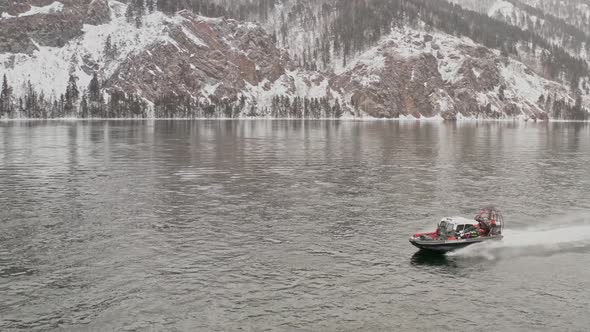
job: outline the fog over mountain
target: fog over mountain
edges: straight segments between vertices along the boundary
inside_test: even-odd
[[[587,1],[491,0],[454,0],[450,2],[423,0],[141,0],[125,1],[100,0],[0,0],[0,73],[2,80],[0,99],[0,118],[226,118],[249,117],[296,118],[429,118],[450,119],[477,118],[539,120],[555,119],[584,120],[589,118],[590,92],[588,65],[590,58],[590,5]]]

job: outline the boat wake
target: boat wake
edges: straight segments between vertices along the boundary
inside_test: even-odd
[[[517,230],[510,230],[508,229],[504,231],[504,239],[500,241],[492,241],[473,245],[447,254],[449,257],[472,258],[482,258],[490,260],[503,259],[524,256],[544,256],[553,255],[566,252],[590,252],[590,220],[588,216],[580,217],[579,215],[574,217],[567,217],[557,218],[558,222],[551,225],[540,225],[532,228]]]

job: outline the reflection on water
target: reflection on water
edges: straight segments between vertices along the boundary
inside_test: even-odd
[[[423,330],[438,330],[447,325],[459,330],[584,330],[590,322],[585,314],[590,301],[578,291],[590,286],[588,250],[553,250],[551,255],[498,255],[492,262],[481,255],[450,256],[421,253],[407,242],[408,235],[433,228],[441,217],[459,215],[470,217],[481,207],[490,204],[501,207],[510,229],[525,229],[574,209],[581,215],[575,223],[586,224],[590,203],[590,128],[587,124],[547,123],[471,123],[296,121],[39,121],[0,123],[0,330],[177,330],[181,331],[276,330],[414,330],[419,319]],[[475,317],[465,307],[487,307]],[[436,321],[422,319],[435,315]]]
[[[442,266],[457,267],[456,262],[448,258],[446,254],[442,253],[420,250],[411,256],[411,263],[418,266],[422,265],[431,266]]]

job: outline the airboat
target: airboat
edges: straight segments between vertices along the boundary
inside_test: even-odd
[[[431,233],[420,233],[412,235],[409,240],[411,244],[422,250],[443,253],[463,248],[473,244],[489,241],[497,241],[503,238],[502,232],[504,228],[504,222],[502,214],[496,208],[483,208],[474,216],[474,223],[465,218],[444,218],[438,223],[436,231]]]

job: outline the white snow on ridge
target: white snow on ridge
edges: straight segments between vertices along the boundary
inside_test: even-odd
[[[60,12],[63,10],[64,6],[61,2],[56,1],[51,4],[43,7],[30,6],[32,8],[28,11],[17,16],[19,17],[30,16],[40,14],[48,14],[53,13]]]
[[[336,95],[338,93],[328,88],[328,80],[319,76],[318,74],[311,74],[304,71],[296,70],[294,71],[287,71],[287,73],[274,82],[270,83],[267,79],[255,86],[247,83],[247,88],[244,92],[244,96],[251,100],[256,99],[258,109],[264,112],[271,106],[273,97],[282,96],[286,96],[292,99],[296,97],[307,98],[320,98],[324,97],[329,93]]]
[[[2,18],[6,18],[23,17],[35,15],[40,14],[50,14],[60,12],[63,10],[64,6],[61,2],[56,1],[51,4],[43,7],[31,6],[31,9],[28,11],[20,14],[16,16],[9,15],[8,13],[2,13]]]
[[[541,3],[541,1],[539,0],[524,0],[523,3],[532,7],[539,7]]]
[[[174,42],[167,33],[167,24],[180,24],[185,20],[180,15],[169,17],[160,12],[155,12],[144,17],[142,28],[136,28],[134,23],[128,23],[124,15],[127,5],[116,1],[108,1],[112,14],[110,22],[99,26],[89,25],[83,25],[83,35],[70,41],[62,48],[49,47],[37,45],[39,50],[30,55],[26,54],[0,54],[0,72],[5,73],[10,84],[13,88],[16,96],[20,96],[24,94],[26,82],[30,81],[37,90],[44,93],[48,97],[58,98],[60,94],[65,93],[70,72],[76,75],[79,80],[77,84],[80,90],[86,89],[91,79],[91,73],[85,72],[82,68],[95,65],[100,69],[103,77],[109,77],[115,71],[119,64],[133,54],[145,50],[150,44],[166,42]],[[114,59],[106,59],[104,53],[105,42],[110,35],[112,45],[116,46],[117,53]],[[57,8],[54,2],[53,8]]]
[[[391,55],[397,57],[410,57],[419,56],[425,53],[429,53],[436,57],[439,53],[445,57],[438,61],[439,65],[439,71],[445,81],[454,82],[460,79],[458,72],[465,58],[465,57],[457,47],[464,46],[478,47],[478,45],[468,38],[464,37],[456,37],[436,31],[426,32],[422,30],[404,27],[395,29],[388,35],[382,38],[378,45],[366,51],[359,56],[350,60],[346,67],[342,67],[336,68],[335,73],[338,75],[355,68],[360,65],[365,65],[367,70],[367,77],[357,79],[364,86],[376,81],[372,74],[385,68],[385,55]],[[430,35],[434,40],[430,42],[424,42],[424,35]]]
[[[434,96],[432,97],[436,97],[436,103],[438,104],[439,110],[442,113],[446,112],[454,108],[454,103],[451,97],[447,95],[443,95],[441,96]]]
[[[476,78],[480,78],[481,74],[481,73],[478,69],[474,68],[472,68],[472,71]]]
[[[205,94],[207,97],[211,95],[214,95],[217,88],[222,84],[220,83],[215,83],[217,84],[208,85],[203,88],[202,89],[202,90]]]
[[[488,16],[493,17],[499,14],[503,16],[511,15],[514,10],[514,5],[511,3],[507,1],[503,0],[498,0],[498,1],[494,3],[490,9],[488,11]]]
[[[183,33],[196,45],[202,47],[208,47],[208,45],[201,39],[194,34],[187,28],[183,26],[182,29]]]
[[[309,73],[303,73],[299,71],[294,72],[288,72],[289,76],[294,79],[294,83],[296,90],[295,94],[298,96],[310,98],[320,98],[325,96],[328,89],[328,82],[326,79],[322,79],[318,86],[313,81],[319,78],[315,75],[310,76]]]
[[[336,61],[336,67],[334,71],[336,74],[340,74],[346,71],[351,70],[360,65],[365,65],[370,70],[379,70],[385,67],[385,59],[382,48],[378,45],[366,51],[359,56],[350,60],[345,67],[341,66],[342,61],[340,60]]]
[[[363,63],[367,59],[380,59],[387,55],[402,58],[415,57],[425,54],[430,54],[437,58],[439,72],[444,80],[451,83],[457,82],[463,78],[458,72],[469,57],[469,52],[464,52],[462,48],[476,48],[482,46],[465,37],[461,38],[436,31],[427,31],[423,29],[405,27],[400,29],[394,29],[390,35],[383,37],[378,46],[371,49],[352,61],[346,69],[351,69],[359,63]],[[528,109],[535,108],[540,96],[546,96],[556,94],[558,98],[572,101],[566,88],[558,83],[543,78],[527,68],[525,64],[509,58],[507,64],[499,61],[496,65],[502,78],[501,84],[506,84],[505,97],[511,101]],[[499,85],[492,91],[479,93],[476,98],[481,107],[492,102],[492,109],[497,111],[497,106],[493,103],[498,99]],[[443,112],[454,108],[452,98],[438,93],[431,96],[433,103],[438,103],[439,111]],[[372,83],[372,77],[378,74],[379,66],[375,66],[372,70],[365,70],[362,75],[355,76],[353,79],[366,86]],[[476,79],[483,79],[481,69],[471,68]],[[426,41],[425,35],[432,37],[432,41]],[[500,51],[495,50],[489,50],[498,56]],[[584,100],[584,105],[589,101]]]
[[[5,73],[18,98],[24,94],[26,81],[30,81],[37,90],[42,90],[46,97],[57,98],[65,92],[70,72],[79,77],[78,86],[81,91],[88,86],[92,73],[88,68],[99,68],[101,78],[110,77],[122,62],[132,55],[145,51],[152,45],[158,43],[169,43],[175,45],[181,53],[186,51],[167,33],[171,26],[180,27],[188,39],[199,47],[210,47],[184,23],[186,19],[180,14],[170,17],[158,12],[146,15],[141,28],[135,28],[135,22],[128,23],[125,17],[127,5],[117,1],[110,0],[111,22],[98,26],[84,24],[82,36],[70,41],[62,49],[36,45],[40,49],[31,55],[23,54],[0,54],[0,74]],[[467,38],[454,36],[434,30],[406,27],[392,30],[390,35],[384,36],[378,45],[355,57],[350,58],[346,67],[342,68],[342,60],[333,59],[336,75],[355,69],[354,80],[366,87],[379,82],[386,65],[386,59],[416,57],[427,53],[437,58],[438,68],[443,80],[452,83],[461,80],[460,70],[463,64],[470,56],[465,48],[482,46]],[[294,97],[320,98],[329,95],[339,98],[344,105],[351,98],[347,95],[341,96],[338,92],[330,89],[328,80],[316,74],[301,70],[287,71],[287,73],[274,82],[266,80],[255,86],[248,84],[243,94],[248,97],[256,99],[259,109],[268,108],[272,103],[272,98],[279,95]],[[535,105],[540,96],[556,93],[560,97],[568,97],[563,87],[555,82],[548,81],[531,72],[520,62],[508,59],[508,64],[497,63],[497,67],[507,86],[505,97],[520,105]],[[436,105],[439,113],[455,109],[454,100],[442,89],[429,97],[432,103]],[[478,93],[477,99],[481,107],[497,99],[499,85],[496,90]],[[205,96],[214,95],[221,84],[214,81],[202,88],[200,92]],[[118,50],[113,58],[106,58],[104,52],[105,42],[110,35],[112,45]],[[506,1],[500,0],[495,11],[507,10]],[[483,73],[473,67],[473,73],[478,79]],[[302,29],[296,36],[303,40],[305,36]],[[259,26],[254,24],[246,27],[253,29]],[[221,20],[200,17],[201,20]],[[412,72],[412,80],[419,79]],[[157,76],[156,72],[148,69],[152,75]],[[51,6],[57,9],[55,1]],[[155,71],[163,72],[156,66]]]
[[[523,97],[532,102],[536,102],[538,99],[545,91],[544,85],[540,78],[525,74],[526,67],[522,64],[511,61],[507,66],[500,65],[501,74],[509,84],[512,93],[507,95],[507,97],[517,98],[518,96]]]
[[[458,72],[465,59],[465,57],[458,47],[464,46],[477,47],[478,45],[468,38],[464,37],[461,38],[452,36],[436,31],[432,31],[426,32],[422,30],[409,28],[394,29],[390,34],[382,39],[379,45],[366,52],[353,62],[355,64],[358,62],[368,64],[372,58],[373,65],[368,69],[377,70],[384,68],[385,64],[383,53],[388,53],[395,56],[406,57],[420,56],[421,54],[428,53],[436,57],[440,54],[444,57],[438,60],[439,70],[443,79],[450,82],[455,82],[461,78]],[[433,41],[425,42],[424,35],[430,35]]]
[[[181,52],[185,51],[176,41],[169,36],[168,29],[173,26],[179,26],[187,38],[197,46],[210,47],[188,27],[183,25],[187,19],[180,14],[170,17],[158,11],[144,16],[142,27],[136,29],[135,22],[128,23],[125,17],[127,5],[117,1],[111,0],[109,4],[111,11],[111,22],[99,26],[83,25],[83,35],[70,41],[62,48],[55,48],[36,45],[39,49],[32,54],[0,54],[0,73],[6,73],[9,83],[14,89],[15,97],[22,96],[26,90],[26,84],[29,80],[37,91],[49,98],[55,100],[66,90],[70,73],[78,77],[78,89],[86,89],[92,77],[92,73],[87,67],[97,67],[101,78],[107,78],[114,74],[119,65],[133,54],[146,51],[151,45],[159,43],[169,43],[175,45]],[[273,96],[281,95],[317,98],[325,96],[328,92],[328,82],[306,72],[294,71],[288,73],[274,82],[264,81],[255,87],[248,84],[244,96],[256,98],[260,108],[271,106]],[[200,90],[204,96],[214,95],[221,84],[213,82]],[[105,56],[105,44],[110,36],[112,47],[117,49],[113,59]],[[221,19],[210,19],[199,16],[199,20],[216,23]],[[157,67],[148,71],[155,76],[163,70]],[[258,24],[250,24],[248,28],[258,28]]]

